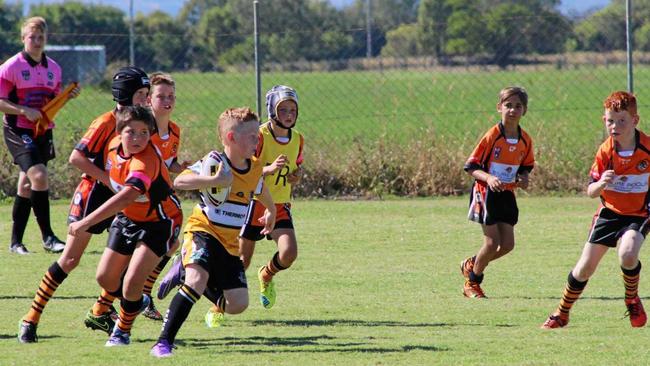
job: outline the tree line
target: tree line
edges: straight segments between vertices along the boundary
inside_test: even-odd
[[[608,51],[625,49],[625,0],[615,0],[601,10],[580,16],[566,16],[557,9],[561,0],[370,0],[371,56],[395,57],[432,56],[442,63],[461,58],[470,63],[481,62],[505,66],[516,61],[519,55],[548,54],[576,51]],[[137,15],[134,22],[136,63],[151,68],[170,70],[219,70],[230,65],[249,64],[253,62],[253,0],[187,0],[178,15],[174,17],[161,11]],[[261,0],[260,5],[259,23],[261,53],[264,62],[277,62],[339,60],[366,56],[366,25],[367,0],[359,0],[339,10],[324,0]],[[39,15],[47,19],[51,31],[50,44],[80,45],[103,44],[106,48],[108,62],[127,62],[129,46],[129,20],[124,12],[115,7],[71,1],[61,3],[32,5],[28,16]],[[0,56],[5,58],[20,49],[19,29],[22,16],[22,5],[0,1]],[[633,28],[635,49],[650,50],[650,0],[635,0],[634,5]]]

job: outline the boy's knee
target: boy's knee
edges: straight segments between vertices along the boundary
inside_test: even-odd
[[[486,237],[484,244],[485,247],[492,252],[496,252],[499,248],[499,244],[496,239]]]
[[[297,258],[298,252],[297,254],[297,250],[293,251],[288,251],[279,254],[279,259],[281,263],[280,264],[286,269],[290,267]]]
[[[619,259],[621,267],[628,269],[632,269],[636,267],[638,262],[638,254],[631,251],[627,251],[625,252],[624,252],[619,255]]]
[[[508,253],[512,251],[514,249],[515,245],[515,243],[513,242],[504,242],[500,244],[499,249],[501,251],[504,253]]]
[[[247,309],[248,305],[248,300],[246,297],[245,299],[241,298],[237,298],[233,299],[230,299],[227,304],[226,308],[226,312],[229,314],[239,314],[243,312]]]
[[[112,279],[109,275],[103,273],[99,273],[97,274],[96,275],[96,280],[100,287],[101,287],[107,291],[113,293],[111,292],[115,292],[120,289],[118,288],[120,287],[119,283]]]
[[[80,262],[80,257],[63,257],[60,262],[59,264],[62,269],[68,274],[78,266]]]
[[[573,269],[572,273],[573,277],[577,280],[582,282],[588,280],[593,274],[595,270],[596,269],[585,266],[577,266]]]

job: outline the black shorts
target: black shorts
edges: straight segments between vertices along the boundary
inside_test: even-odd
[[[493,225],[500,222],[509,224],[513,226],[517,224],[518,220],[518,209],[515,196],[513,191],[507,190],[500,192],[495,192],[486,187],[474,183],[470,197],[468,219],[475,222],[486,225]]]
[[[620,215],[605,207],[601,207],[596,213],[593,218],[587,241],[593,244],[600,244],[612,248],[617,246],[617,241],[622,237],[624,233],[630,230],[636,231],[642,234],[645,239],[648,229],[648,217]]]
[[[79,221],[94,211],[100,206],[114,195],[112,191],[103,184],[92,179],[82,178],[74,193],[70,207],[68,219],[68,224]],[[94,234],[99,234],[109,229],[114,218],[114,215],[90,227],[87,232]]]
[[[183,265],[186,266],[191,263],[199,265],[208,272],[209,276],[207,287],[213,289],[217,289],[226,290],[238,288],[247,288],[247,283],[245,271],[241,259],[237,256],[231,255],[216,238],[208,233],[199,231],[193,232],[185,232],[182,251]]]
[[[137,243],[141,241],[154,252],[157,256],[161,257],[168,252],[177,239],[180,232],[180,226],[182,223],[182,217],[166,219],[153,222],[134,222],[121,213],[118,213],[110,226],[107,247],[123,255],[131,255],[134,253]]]
[[[34,139],[32,129],[14,128],[4,126],[4,136],[7,147],[13,158],[13,163],[19,165],[21,171],[26,172],[31,167],[35,165],[42,164],[47,165],[47,162],[55,158],[55,153],[52,130],[48,129],[44,134]]]

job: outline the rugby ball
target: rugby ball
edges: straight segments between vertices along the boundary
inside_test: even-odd
[[[201,176],[212,176],[216,175],[219,169],[219,165],[223,162],[223,170],[228,171],[231,169],[225,157],[220,153],[216,151],[212,151],[204,157],[201,163]],[[226,187],[213,187],[202,189],[200,192],[205,200],[212,205],[219,206],[225,202],[230,192],[230,186]]]

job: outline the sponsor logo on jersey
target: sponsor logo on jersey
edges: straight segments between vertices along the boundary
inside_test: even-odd
[[[626,175],[616,176],[613,182],[607,185],[606,190],[612,191],[620,193],[644,193],[648,191],[648,180],[650,177],[650,173],[644,173],[646,174],[630,175]]]
[[[648,167],[649,163],[648,161],[644,159],[637,165],[637,169],[640,171],[645,171]]]
[[[520,165],[504,164],[494,162],[490,163],[489,174],[495,176],[504,183],[511,183],[515,182],[516,174]]]
[[[30,78],[30,71],[28,70],[23,70],[21,73],[22,76],[25,81],[28,81]]]
[[[50,71],[49,70],[47,75],[48,79],[49,80],[53,80],[54,78],[54,73]]]

